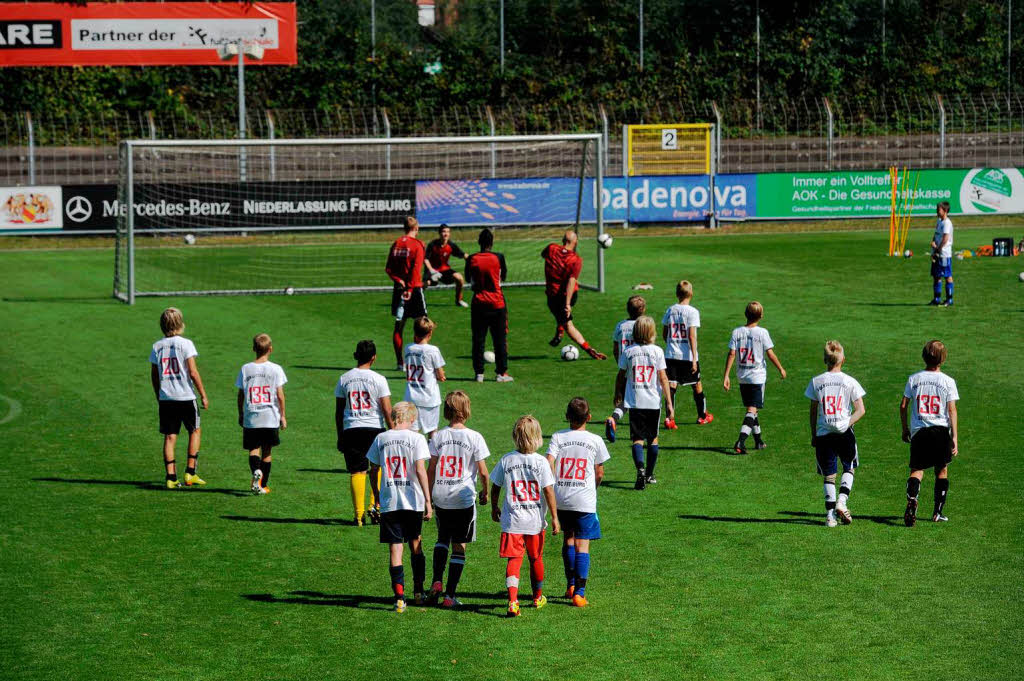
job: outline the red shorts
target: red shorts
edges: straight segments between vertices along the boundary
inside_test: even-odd
[[[501,532],[499,555],[503,558],[522,558],[525,552],[531,560],[535,560],[543,555],[546,532],[542,530],[540,533],[531,535],[517,534]]]

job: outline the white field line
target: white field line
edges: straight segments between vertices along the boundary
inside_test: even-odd
[[[0,418],[0,425],[3,425],[16,419],[22,412],[22,406],[20,402],[12,398],[0,394],[0,399],[8,404],[8,413],[2,418]]]

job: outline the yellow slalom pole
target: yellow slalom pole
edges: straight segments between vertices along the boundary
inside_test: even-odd
[[[916,195],[919,184],[920,176],[921,172],[919,170],[915,179],[914,189],[909,198],[909,208],[906,215],[903,229],[901,245],[901,250],[904,250],[909,233],[910,223],[914,206],[916,202]]]
[[[889,251],[889,257],[893,256],[894,252],[896,223],[896,196],[897,178],[895,166],[890,166],[889,171],[890,176],[891,196],[890,228]]]

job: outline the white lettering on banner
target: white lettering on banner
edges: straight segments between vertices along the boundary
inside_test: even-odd
[[[231,209],[230,202],[206,202],[191,198],[187,203],[170,202],[163,200],[156,202],[138,203],[134,205],[134,212],[136,216],[143,217],[207,216],[230,215]],[[118,200],[109,201],[102,200],[102,211],[103,217],[124,217],[127,213],[127,207]]]
[[[351,196],[350,200],[275,201],[243,200],[243,214],[278,214],[295,213],[306,214],[329,213],[407,212],[412,210],[412,201],[408,199],[390,199],[366,200]]]
[[[631,192],[627,191],[626,187],[602,188],[602,199],[603,207],[622,211],[628,207],[635,209],[648,209],[707,208],[709,203],[709,189],[703,185],[697,185],[688,188],[684,185],[673,185],[669,187],[655,187],[651,189],[649,180],[645,180]],[[720,207],[745,208],[748,200],[746,185],[742,184],[721,184],[714,187],[716,204]]]
[[[8,22],[0,22],[0,48],[49,48],[60,47],[58,37],[55,33],[55,29],[59,31],[60,23],[55,21],[38,21]]]
[[[221,45],[238,41],[257,44],[266,49],[279,49],[278,22],[274,19],[71,19],[72,50],[194,50],[213,49]]]

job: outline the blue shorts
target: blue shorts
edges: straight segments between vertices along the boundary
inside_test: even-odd
[[[575,539],[596,540],[601,538],[599,518],[596,512],[591,513],[559,509],[557,513],[562,532],[573,535]]]
[[[943,258],[941,257],[934,260],[931,265],[931,276],[934,278],[947,278],[952,277],[952,258]]]

